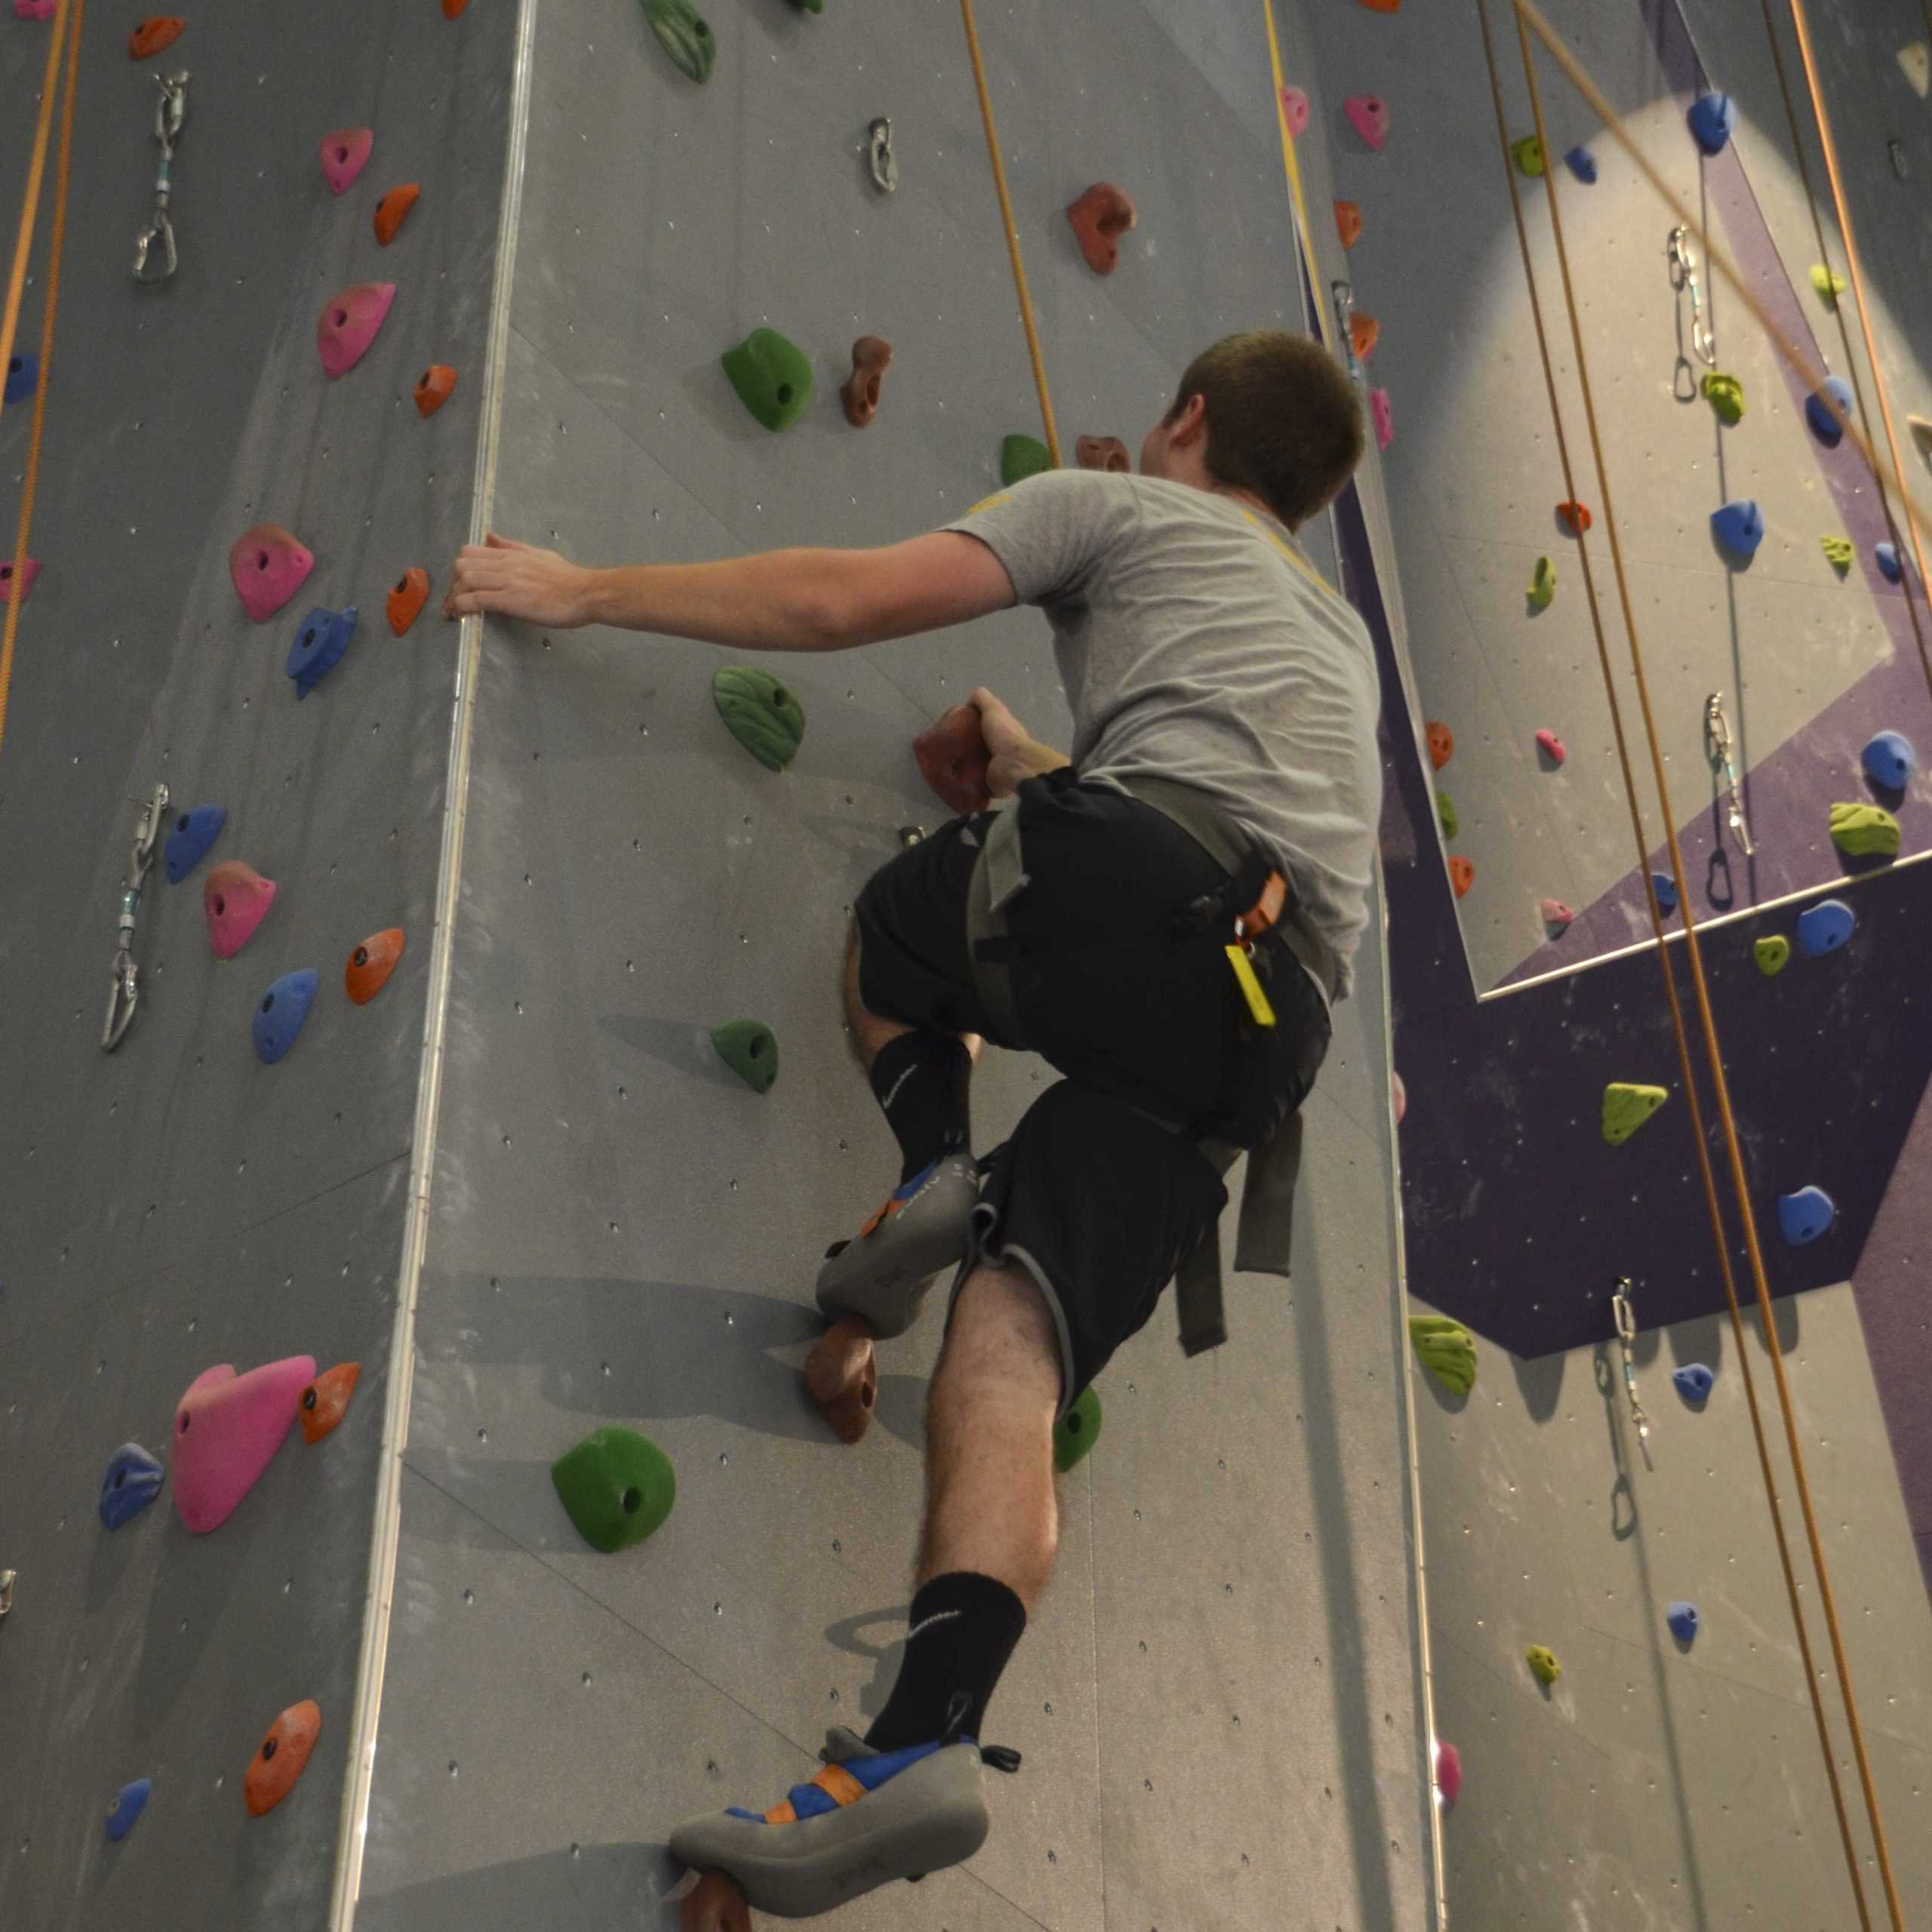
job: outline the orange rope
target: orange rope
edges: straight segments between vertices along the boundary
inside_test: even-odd
[[[57,171],[56,199],[32,423],[13,558],[16,571],[0,640],[0,745],[3,743],[16,641],[25,594],[24,573],[38,482],[65,224],[83,0],[71,0],[73,35],[63,98],[61,144]],[[0,371],[11,365],[44,176],[54,103],[70,7],[64,3],[57,8],[49,47],[31,161],[4,312],[0,313]]]
[[[1054,466],[1059,467],[1062,459],[1044,369],[983,63],[972,0],[961,0],[962,14],[992,168],[1038,395],[1047,446]]]
[[[1903,1932],[1903,1924],[1856,1700],[1795,1422],[1736,1120],[1733,1112],[1653,709],[1617,527],[1562,223],[1554,174],[1547,179],[1549,208],[1570,324],[1580,391],[1603,500],[1604,526],[1629,645],[1632,675],[1643,721],[1683,924],[1684,949],[1742,1229],[1783,1415],[1787,1443],[1875,1846],[1896,1932]],[[1529,0],[1512,0],[1537,134],[1547,153],[1548,139],[1529,36],[1530,23],[1555,51],[1555,37]],[[1626,134],[1606,103],[1601,108],[1619,143],[1635,153]],[[1664,943],[1653,891],[1652,912],[1659,946]],[[1759,306],[1740,288],[1749,306],[1769,325]],[[1565,49],[1561,64],[1573,64]]]

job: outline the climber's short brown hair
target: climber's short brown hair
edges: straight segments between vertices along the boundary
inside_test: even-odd
[[[1261,329],[1229,336],[1196,356],[1183,375],[1167,421],[1173,422],[1194,394],[1204,397],[1208,428],[1207,467],[1219,482],[1254,492],[1293,530],[1327,506],[1340,491],[1359,463],[1364,446],[1361,408],[1354,383],[1333,355],[1316,339],[1277,329]]]

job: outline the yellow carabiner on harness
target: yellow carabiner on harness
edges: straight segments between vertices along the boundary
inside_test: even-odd
[[[1245,947],[1237,942],[1224,948],[1252,1017],[1257,1026],[1272,1029],[1277,1024],[1276,1015],[1250,962]]]

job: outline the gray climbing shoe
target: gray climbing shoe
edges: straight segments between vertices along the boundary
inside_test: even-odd
[[[966,1251],[973,1210],[978,1199],[979,1177],[974,1157],[964,1151],[943,1155],[898,1188],[856,1238],[830,1249],[817,1281],[817,1303],[829,1319],[858,1316],[880,1337],[897,1337],[911,1327],[927,1291],[938,1273],[957,1264]]]

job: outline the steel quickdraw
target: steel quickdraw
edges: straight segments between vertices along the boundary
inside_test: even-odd
[[[1684,353],[1681,297],[1688,293],[1690,306],[1690,340],[1694,354],[1707,367],[1715,368],[1717,353],[1714,334],[1708,325],[1697,272],[1697,256],[1687,228],[1681,225],[1671,229],[1667,243],[1667,257],[1671,287],[1679,299],[1677,309],[1678,353],[1673,374],[1673,393],[1679,401],[1694,401],[1698,393],[1698,383],[1689,358]]]
[[[152,866],[168,809],[171,793],[165,783],[157,784],[138,818],[117,921],[117,946],[112,967],[112,980],[100,1041],[103,1048],[111,1052],[120,1044],[133,1020],[139,995],[139,969],[132,954],[138,911],[146,875]]]
[[[155,185],[155,198],[152,222],[137,237],[134,261],[134,275],[138,282],[156,286],[171,278],[178,268],[178,251],[170,216],[171,168],[174,144],[185,121],[189,73],[185,71],[170,75],[154,75],[160,94],[155,106],[154,132],[160,151]],[[158,248],[158,262],[151,269],[149,257]]]
[[[1628,1278],[1619,1278],[1612,1292],[1613,1310],[1621,1353],[1623,1378],[1629,1401],[1632,1420],[1640,1440],[1647,1440],[1650,1425],[1638,1395],[1632,1349],[1638,1329],[1630,1295],[1631,1282]]]
[[[1744,856],[1752,857],[1755,850],[1746,816],[1740,781],[1735,764],[1731,734],[1723,707],[1721,692],[1713,692],[1708,695],[1705,706],[1704,731],[1706,752],[1714,774],[1721,774],[1727,795],[1727,821]]]

